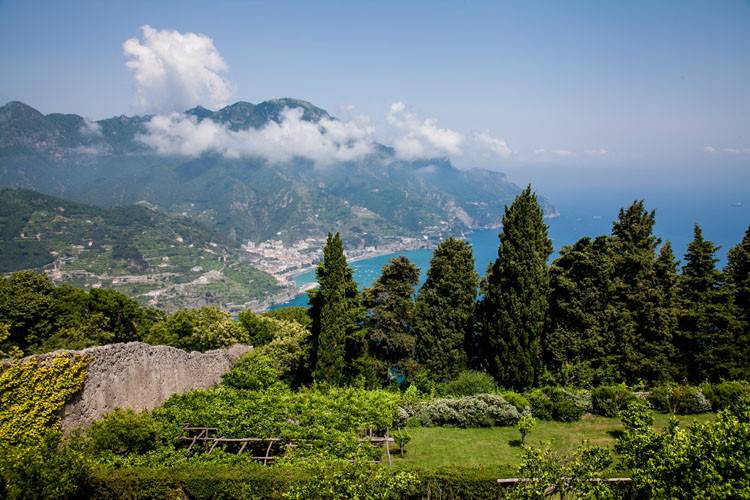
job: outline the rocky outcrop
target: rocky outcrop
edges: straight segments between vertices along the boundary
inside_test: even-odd
[[[222,375],[231,369],[237,359],[253,348],[243,345],[235,345],[228,348],[203,352],[189,352],[166,346],[154,346],[138,342],[133,342],[94,347],[69,353],[83,354],[91,359],[87,369],[87,378],[83,388],[63,409],[62,429],[68,431],[74,428],[87,425],[116,408],[127,408],[139,411],[156,408],[165,402],[172,395],[196,389],[212,387],[220,381]]]

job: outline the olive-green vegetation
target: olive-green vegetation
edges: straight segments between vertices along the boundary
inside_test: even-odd
[[[0,447],[7,445],[31,445],[39,443],[50,432],[59,431],[60,414],[65,402],[80,390],[86,378],[85,368],[88,362],[86,358],[61,354],[45,360],[32,359],[12,361],[0,374]]]
[[[474,267],[474,260],[471,247],[466,241],[450,238],[438,244],[432,255],[426,281],[419,291],[415,306],[414,330],[416,339],[415,352],[415,359],[435,381],[443,381],[452,379],[468,366],[468,347],[472,336],[478,280]]]
[[[377,380],[385,386],[391,381],[402,383],[412,376],[416,369],[414,358],[415,339],[413,331],[414,315],[414,295],[419,276],[419,269],[405,257],[397,257],[383,267],[382,273],[372,287],[363,291],[362,301],[367,311],[366,327],[368,332],[368,342],[370,362]]]
[[[196,302],[212,302],[218,305],[241,304],[263,298],[279,289],[275,278],[252,267],[247,261],[238,245],[215,231],[182,216],[173,216],[142,206],[103,208],[75,203],[31,191],[0,189],[0,272],[4,273],[26,269],[40,270],[53,264],[62,281],[78,286],[103,286],[117,289],[143,303],[153,299],[161,308],[174,309]],[[199,282],[195,281],[210,272],[210,279]]]
[[[352,270],[347,264],[341,239],[338,233],[334,235],[329,233],[324,250],[323,259],[317,268],[316,273],[319,288],[311,293],[310,302],[311,306],[313,351],[313,377],[317,381],[340,385],[350,382],[362,374],[364,367],[364,357],[366,353],[366,339],[363,327],[364,313],[356,283],[352,276]]]
[[[478,307],[481,364],[505,387],[522,389],[534,385],[539,379],[542,369],[541,342],[548,306],[549,275],[546,262],[552,251],[552,245],[547,235],[547,228],[543,221],[543,213],[535,195],[528,186],[505,211],[497,260],[489,269],[482,287],[483,297]]]
[[[339,234],[329,234],[317,272],[320,288],[310,293],[310,306],[259,314],[243,310],[236,319],[217,308],[182,309],[170,315],[141,306],[116,291],[54,286],[45,275],[22,271],[0,279],[0,352],[12,356],[58,348],[137,340],[203,350],[244,342],[256,346],[224,376],[219,387],[177,395],[150,413],[117,410],[79,434],[60,440],[55,412],[83,381],[83,367],[70,361],[56,372],[57,386],[44,374],[58,362],[14,361],[0,376],[10,411],[0,408],[0,419],[36,422],[37,445],[23,444],[23,435],[6,424],[8,449],[0,453],[0,495],[20,498],[25,484],[37,496],[167,497],[292,498],[498,498],[540,498],[552,489],[561,495],[595,498],[682,497],[746,498],[750,493],[746,463],[750,462],[748,299],[750,293],[750,230],[730,254],[726,270],[716,268],[715,247],[697,228],[681,267],[669,246],[654,235],[655,214],[639,201],[620,211],[609,236],[586,237],[560,251],[560,256],[548,265],[551,248],[538,201],[529,186],[506,211],[497,258],[478,288],[470,247],[463,241],[448,239],[435,252],[424,288],[415,294],[419,270],[403,256],[390,261],[372,287],[359,293]],[[215,427],[223,437],[280,437],[287,441],[277,463],[265,470],[230,444],[209,454],[179,445],[182,424]],[[393,435],[398,449],[397,466],[391,470],[371,464],[383,451],[359,439],[365,429]],[[612,488],[597,480],[615,474],[633,476],[632,489]],[[534,479],[499,493],[495,478],[507,475]],[[129,249],[121,248],[117,255],[133,257]],[[73,465],[79,473],[60,473]]]

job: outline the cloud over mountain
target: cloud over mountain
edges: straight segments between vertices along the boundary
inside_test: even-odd
[[[438,156],[447,156],[460,155],[462,152],[461,148],[464,138],[462,134],[453,130],[439,127],[435,119],[421,119],[416,115],[406,109],[406,105],[402,102],[396,102],[391,105],[386,117],[389,124],[396,128],[399,133],[393,144],[397,156],[404,159],[428,158]]]
[[[127,59],[126,65],[133,72],[136,96],[136,104],[141,111],[156,112],[167,112],[185,109],[199,104],[218,107],[227,103],[232,94],[231,86],[224,76],[228,70],[228,66],[214,45],[213,40],[206,35],[166,30],[157,30],[145,24],[142,28],[142,39],[132,38],[123,42],[123,52]]]
[[[317,122],[302,120],[303,110],[286,108],[281,113],[280,122],[270,121],[260,128],[232,130],[225,124],[218,123],[210,119],[199,120],[194,116],[177,113],[154,116],[146,125],[147,133],[139,136],[139,140],[160,154],[196,157],[208,152],[220,154],[228,158],[261,157],[273,162],[288,161],[296,157],[308,158],[319,165],[356,160],[373,151],[372,129],[365,124],[335,120],[323,117]]]

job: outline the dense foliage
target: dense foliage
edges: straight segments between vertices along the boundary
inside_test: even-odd
[[[35,359],[12,361],[0,374],[0,445],[7,444],[17,445],[36,444],[51,430],[59,430],[60,413],[66,401],[81,388],[86,378],[86,368],[88,361],[85,357],[61,354],[45,359]]]
[[[317,268],[316,275],[320,287],[311,294],[310,300],[311,306],[313,350],[313,378],[317,381],[340,385],[354,380],[363,370],[363,358],[366,351],[365,334],[361,325],[364,318],[364,310],[361,305],[356,283],[353,279],[351,269],[347,264],[341,239],[338,233],[334,235],[329,234],[325,245],[323,259]]]
[[[625,465],[630,468],[637,495],[646,498],[747,498],[750,493],[750,474],[747,467],[750,462],[750,405],[745,398],[729,409],[721,411],[715,421],[703,424],[695,424],[686,430],[674,423],[661,433],[650,428],[650,417],[643,405],[633,405],[622,415],[626,429],[617,446]]]
[[[505,210],[497,260],[490,268],[482,288],[483,298],[479,305],[479,320],[483,363],[500,384],[506,387],[523,389],[535,384],[538,380],[542,369],[541,342],[548,306],[549,275],[547,268],[547,259],[552,251],[552,245],[547,235],[547,227],[543,221],[543,213],[535,195],[528,186]]]
[[[468,354],[472,335],[478,280],[474,267],[474,260],[471,247],[467,242],[453,238],[449,238],[438,245],[432,255],[426,281],[419,291],[415,306],[414,330],[416,338],[415,353],[415,360],[422,365],[434,380],[450,380],[469,365]]]

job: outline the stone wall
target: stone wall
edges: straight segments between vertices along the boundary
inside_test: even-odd
[[[87,369],[87,379],[81,392],[64,406],[62,424],[65,431],[87,425],[116,408],[128,408],[139,411],[156,408],[165,402],[171,395],[201,388],[208,388],[217,384],[223,374],[230,370],[237,359],[250,350],[249,346],[241,345],[205,352],[189,352],[166,346],[154,346],[138,342],[133,342],[94,347],[75,352],[88,356],[91,360]]]

